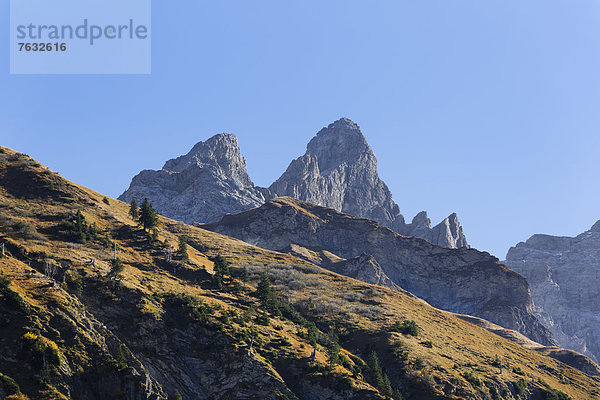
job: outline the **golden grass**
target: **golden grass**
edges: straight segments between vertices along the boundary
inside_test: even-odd
[[[380,345],[390,350],[402,344],[408,351],[407,366],[422,360],[424,366],[416,374],[433,376],[442,382],[459,381],[465,392],[477,393],[488,389],[472,387],[463,377],[467,371],[487,382],[514,382],[523,378],[541,388],[542,382],[569,395],[574,399],[593,399],[600,390],[599,381],[557,361],[502,338],[450,314],[432,307],[423,301],[385,288],[367,284],[322,269],[296,257],[259,248],[229,237],[160,217],[159,222],[159,240],[176,248],[179,236],[185,235],[189,244],[190,260],[185,270],[213,273],[212,257],[221,254],[236,268],[249,267],[254,283],[263,269],[270,274],[281,295],[305,310],[306,315],[324,324],[337,326],[341,334],[355,332],[357,338],[369,335],[385,339]],[[65,242],[44,233],[56,223],[56,219],[80,209],[88,222],[95,223],[102,233],[120,227],[137,228],[128,215],[129,205],[114,199],[108,205],[103,202],[104,195],[63,179],[52,173],[46,178],[60,183],[67,200],[40,198],[25,199],[12,195],[6,187],[0,186],[0,210],[4,216],[32,225],[41,237],[28,241],[17,237],[9,239],[21,245],[29,252],[44,252],[56,260],[65,260],[74,268],[82,269],[90,276],[103,276],[108,273],[112,251],[97,245],[81,245]],[[121,282],[126,288],[148,296],[175,293],[191,295],[213,306],[242,313],[249,304],[259,307],[256,299],[246,293],[234,294],[207,289],[156,266],[157,255],[146,248],[138,248],[129,239],[117,239],[119,257],[125,265]],[[29,277],[27,265],[13,258],[2,258],[0,262],[0,271],[14,281],[11,287],[33,307],[42,308],[52,300],[68,305],[68,300],[61,288],[47,289],[50,281],[38,272]],[[297,326],[287,320],[275,319],[271,326],[255,326],[265,340],[273,340],[284,337],[291,343],[285,350],[286,356],[297,360],[309,358],[312,347],[296,334]],[[419,337],[408,337],[395,333],[385,333],[392,323],[404,319],[414,320],[421,329]],[[140,312],[159,320],[164,310],[155,302],[148,300],[139,305]],[[497,357],[508,367],[500,374],[490,363]],[[389,356],[384,361],[392,372],[402,364]],[[317,363],[327,364],[326,352],[318,347]],[[372,388],[366,381],[356,377],[352,379],[354,386]],[[30,171],[41,176],[46,169],[42,166],[28,165]],[[283,204],[295,204],[294,199],[285,198],[277,200]],[[355,350],[351,347],[342,349],[343,353],[350,354]],[[0,163],[0,176],[9,165]],[[95,268],[86,263],[93,258],[97,260]],[[12,150],[3,148],[4,154],[15,155]],[[443,384],[434,386],[442,394]],[[513,369],[523,371],[524,375],[514,374]],[[431,342],[431,348],[426,347],[422,342]],[[339,366],[337,372],[348,373]],[[275,325],[283,327],[276,331]]]

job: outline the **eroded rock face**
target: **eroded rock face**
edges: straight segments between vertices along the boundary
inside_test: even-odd
[[[146,196],[159,213],[168,217],[188,223],[217,221],[227,213],[235,213],[259,206],[271,197],[267,189],[255,187],[247,173],[245,161],[240,152],[237,137],[231,134],[219,134],[203,142],[197,143],[187,155],[167,161],[161,170],[144,170],[134,177],[128,189],[118,198],[129,203],[133,197],[140,203]]]
[[[345,213],[375,220],[403,235],[421,237],[437,245],[450,248],[469,247],[455,213],[433,228],[425,212],[418,214],[411,224],[406,224],[398,206],[393,200],[391,192],[378,175],[376,158],[358,126],[348,119],[343,118],[322,129],[309,143],[305,155],[293,161],[283,175],[267,189],[254,186],[246,170],[246,163],[240,152],[237,139],[233,134],[221,134],[196,144],[189,153],[166,162],[161,170],[144,170],[134,177],[128,189],[118,198],[129,203],[133,197],[140,203],[146,196],[160,214],[189,223],[214,223],[227,213],[235,214],[256,207],[277,196],[288,196],[335,209]]]
[[[270,191],[277,196],[287,196],[337,210],[344,213],[374,220],[404,235],[422,237],[434,244],[450,248],[469,247],[455,213],[433,228],[425,212],[417,215],[411,224],[406,224],[399,207],[393,200],[392,195],[386,184],[378,176],[376,158],[357,124],[346,118],[342,118],[319,131],[309,143],[305,154],[292,162],[282,176],[269,187]]]
[[[525,242],[521,242],[508,251],[506,262],[509,267],[524,276],[529,282],[534,303],[534,311],[542,322],[550,329],[561,346],[585,354],[596,361],[600,360],[600,276],[600,222],[597,222],[591,229],[576,237],[559,237],[547,235],[534,235]]]
[[[218,223],[207,225],[207,229],[243,240],[256,246],[275,250],[288,248],[292,243],[309,248],[323,248],[345,259],[357,258],[364,253],[372,255],[383,271],[395,284],[439,308],[454,312],[475,315],[507,328],[519,331],[537,342],[547,345],[554,344],[550,333],[533,315],[528,284],[524,278],[500,264],[496,258],[473,249],[448,249],[433,245],[422,239],[402,236],[371,220],[349,216],[330,209],[288,198],[277,198],[256,209],[236,215],[226,216]]]

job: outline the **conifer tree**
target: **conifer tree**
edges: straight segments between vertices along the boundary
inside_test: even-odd
[[[121,273],[124,269],[124,265],[122,263],[119,258],[114,258],[116,259],[111,260],[111,269],[109,273],[109,277],[113,280],[119,278]]]
[[[247,283],[249,280],[249,273],[247,268],[245,267],[242,269],[241,278],[244,283]]]
[[[156,227],[158,222],[158,218],[156,212],[147,198],[145,198],[140,208],[139,217],[139,221],[142,226],[144,230],[150,230]]]
[[[367,361],[367,365],[374,382],[374,386],[381,391],[384,385],[384,380],[381,367],[379,361],[377,354],[373,350],[368,356]]]
[[[334,329],[331,329],[327,336],[328,342],[326,347],[330,362],[330,369],[335,364],[339,363],[339,357],[340,349],[339,340],[337,335]]]
[[[214,269],[215,273],[214,278],[217,286],[220,290],[223,286],[223,282],[226,275],[229,275],[229,265],[225,258],[219,254],[213,259],[214,265]]]
[[[383,374],[383,379],[382,386],[380,390],[385,396],[392,397],[394,393],[392,388],[391,383],[387,374]]]
[[[138,222],[139,218],[139,208],[135,199],[136,198],[132,198],[130,205],[129,214],[131,217],[133,221]]]
[[[216,271],[224,276],[230,274],[229,268],[229,264],[223,256],[219,254],[219,255],[216,256],[214,260],[215,270]]]
[[[271,312],[277,312],[277,301],[275,293],[272,287],[271,282],[266,272],[261,275],[261,278],[257,287],[257,295],[266,309]]]
[[[177,252],[182,261],[186,262],[189,261],[189,255],[187,249],[187,245],[185,236],[180,236],[179,239]]]

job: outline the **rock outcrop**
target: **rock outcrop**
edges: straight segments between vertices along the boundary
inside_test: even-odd
[[[346,215],[330,209],[289,198],[277,198],[258,208],[236,215],[225,216],[219,223],[205,225],[207,229],[243,240],[256,246],[276,250],[286,249],[292,244],[310,248],[321,248],[348,260],[364,253],[372,255],[383,271],[395,284],[439,308],[454,312],[478,316],[507,328],[519,331],[537,342],[547,345],[555,344],[550,333],[533,315],[528,284],[524,278],[504,266],[494,257],[473,249],[448,249],[433,245],[422,239],[402,236],[371,220]]]
[[[434,244],[448,248],[469,247],[455,213],[433,228],[425,212],[418,214],[411,224],[406,224],[399,207],[393,200],[392,195],[386,184],[379,178],[377,168],[377,159],[357,124],[345,117],[320,130],[309,143],[305,154],[292,162],[282,176],[269,187],[275,196],[287,196],[337,210],[347,214],[371,219],[404,235],[422,237]]]
[[[218,134],[205,141],[197,143],[186,155],[167,161],[161,170],[144,170],[134,177],[128,189],[118,198],[129,203],[133,197],[139,202],[147,197],[159,213],[168,217],[188,223],[217,221],[227,213],[237,213],[263,204],[270,197],[267,189],[255,187],[247,173],[245,161],[240,152],[237,137],[231,134]]]
[[[358,126],[348,119],[343,118],[322,129],[309,143],[305,155],[293,161],[283,175],[267,189],[254,186],[246,170],[245,160],[241,155],[236,137],[231,134],[216,135],[204,142],[197,143],[188,154],[166,162],[161,170],[144,170],[134,177],[129,188],[118,199],[128,202],[134,197],[139,201],[147,197],[161,215],[189,223],[204,223],[217,222],[224,214],[234,214],[256,207],[277,196],[288,196],[338,210],[348,214],[372,219],[404,235],[421,237],[439,246],[451,248],[469,247],[455,213],[433,228],[425,212],[419,213],[410,224],[406,224],[398,206],[393,200],[391,192],[378,175],[376,158]]]
[[[365,253],[349,259],[344,259],[326,250],[320,249],[309,249],[293,243],[286,248],[280,251],[290,254],[337,273],[343,275],[368,283],[385,287],[411,295],[390,280],[384,272],[373,256]]]
[[[560,237],[537,234],[513,247],[508,251],[506,262],[508,266],[525,277],[529,282],[534,303],[534,310],[539,319],[550,329],[561,346],[581,353],[590,357],[596,361],[600,360],[600,298],[600,220],[589,230],[575,237]]]

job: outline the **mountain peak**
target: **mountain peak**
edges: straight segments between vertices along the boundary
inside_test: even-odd
[[[390,226],[404,223],[399,207],[393,202],[391,192],[378,175],[376,158],[357,124],[346,118],[342,118],[322,129],[308,142],[306,154],[291,162],[288,168],[280,178],[270,186],[273,195],[294,197],[301,200],[328,207],[353,215],[369,218]]]
[[[242,157],[237,138],[235,135],[228,133],[222,133],[213,136],[205,141],[201,141],[195,144],[191,150],[185,155],[169,160],[164,165],[162,170],[180,172],[195,167],[202,168],[214,168],[221,171],[220,173],[234,180],[244,187],[251,187],[253,184],[247,172],[245,159]]]
[[[225,214],[240,212],[261,205],[270,196],[268,190],[254,186],[246,170],[246,162],[241,154],[236,136],[228,133],[222,133],[195,144],[187,154],[167,161],[160,171],[147,170],[143,171],[133,178],[129,188],[118,199],[128,202],[133,198],[139,200],[146,197],[151,201],[158,212],[168,217],[189,223],[198,222],[210,222],[218,220]]]
[[[355,163],[362,157],[368,158],[369,168],[376,168],[376,159],[358,125],[346,118],[342,118],[321,129],[313,139],[308,143],[306,154],[315,158],[321,174],[326,174],[340,165],[346,163]]]

